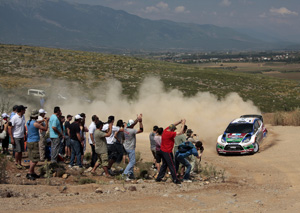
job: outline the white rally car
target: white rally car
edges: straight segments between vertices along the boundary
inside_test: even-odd
[[[248,153],[252,154],[259,151],[259,146],[262,142],[263,138],[267,136],[267,129],[264,127],[262,115],[242,115],[241,117],[234,120],[230,123],[222,135],[219,136],[217,140],[216,151],[217,149],[218,154],[237,153],[244,154]]]

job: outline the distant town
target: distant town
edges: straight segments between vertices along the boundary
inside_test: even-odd
[[[257,52],[253,53],[249,52],[241,53],[233,53],[229,52],[223,53],[213,53],[215,52],[207,53],[170,53],[172,52],[157,54],[151,54],[150,58],[158,59],[164,61],[186,64],[214,63],[239,62],[277,62],[296,63],[300,62],[300,52],[292,51],[288,52]]]

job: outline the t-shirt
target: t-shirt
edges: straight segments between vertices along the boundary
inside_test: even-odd
[[[124,131],[125,140],[123,146],[124,144],[124,148],[128,150],[134,150],[136,147],[136,136],[137,130],[130,128],[125,128]]]
[[[153,133],[152,131],[149,135],[150,144],[150,148],[151,150],[155,150],[156,148],[156,144],[154,139],[155,135],[154,131]]]
[[[176,132],[168,131],[169,127],[168,127],[163,131],[162,138],[161,147],[161,151],[169,153],[171,153],[173,149],[174,145],[174,139],[176,136]]]
[[[66,133],[68,134],[68,130],[70,126],[70,122],[68,121],[66,121],[65,124]]]
[[[50,137],[51,138],[59,138],[59,136],[52,128],[52,127],[56,127],[56,129],[60,132],[62,132],[61,125],[59,120],[55,114],[52,114],[49,121]]]
[[[107,145],[106,136],[105,138],[106,133],[101,131],[98,129],[96,129],[94,133],[95,145],[95,152],[98,154],[103,154],[107,153]]]
[[[77,134],[78,132],[80,135],[80,127],[79,123],[75,122],[74,122],[70,125],[69,130],[70,128],[70,139],[80,142],[78,139]]]
[[[177,135],[175,138],[174,148],[174,152],[175,154],[178,149],[178,146],[182,143],[186,141],[186,138],[184,134],[180,134],[182,135]]]
[[[154,138],[156,145],[156,151],[160,151],[161,143],[161,136],[159,135],[155,135]]]
[[[107,143],[108,144],[113,144],[114,142],[114,137],[115,133],[119,131],[120,127],[114,126],[112,126],[112,132],[110,136],[108,137],[106,137]],[[104,131],[108,130],[109,124],[104,124],[102,128],[102,131]]]
[[[34,126],[34,122],[35,124],[36,120],[31,120],[26,123],[27,127],[27,141],[28,143],[33,142],[38,142],[40,139],[39,133],[39,129]]]
[[[12,126],[12,134],[14,138],[22,138],[24,137],[25,123],[25,119],[24,114],[21,118],[18,114],[15,114],[12,118],[10,122],[11,122]]]
[[[91,139],[90,134],[92,134],[94,138],[94,133],[96,129],[96,127],[95,122],[92,122],[89,127],[88,129],[89,131],[89,137],[88,141],[89,139],[89,144],[93,144],[93,143]]]
[[[124,142],[124,132],[123,131],[119,131],[116,136],[116,138],[114,138],[114,143],[119,143],[123,144]]]

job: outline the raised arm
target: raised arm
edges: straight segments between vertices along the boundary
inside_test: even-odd
[[[186,120],[184,119],[182,119],[181,122],[182,125],[180,131],[175,133],[177,134],[175,135],[180,135],[184,133],[184,126],[186,122]],[[173,125],[175,125],[175,126],[179,124],[179,123]]]

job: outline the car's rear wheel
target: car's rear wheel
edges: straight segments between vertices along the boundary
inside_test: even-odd
[[[254,142],[253,147],[254,145],[254,149],[253,153],[257,153],[259,150],[259,144],[256,142]]]

